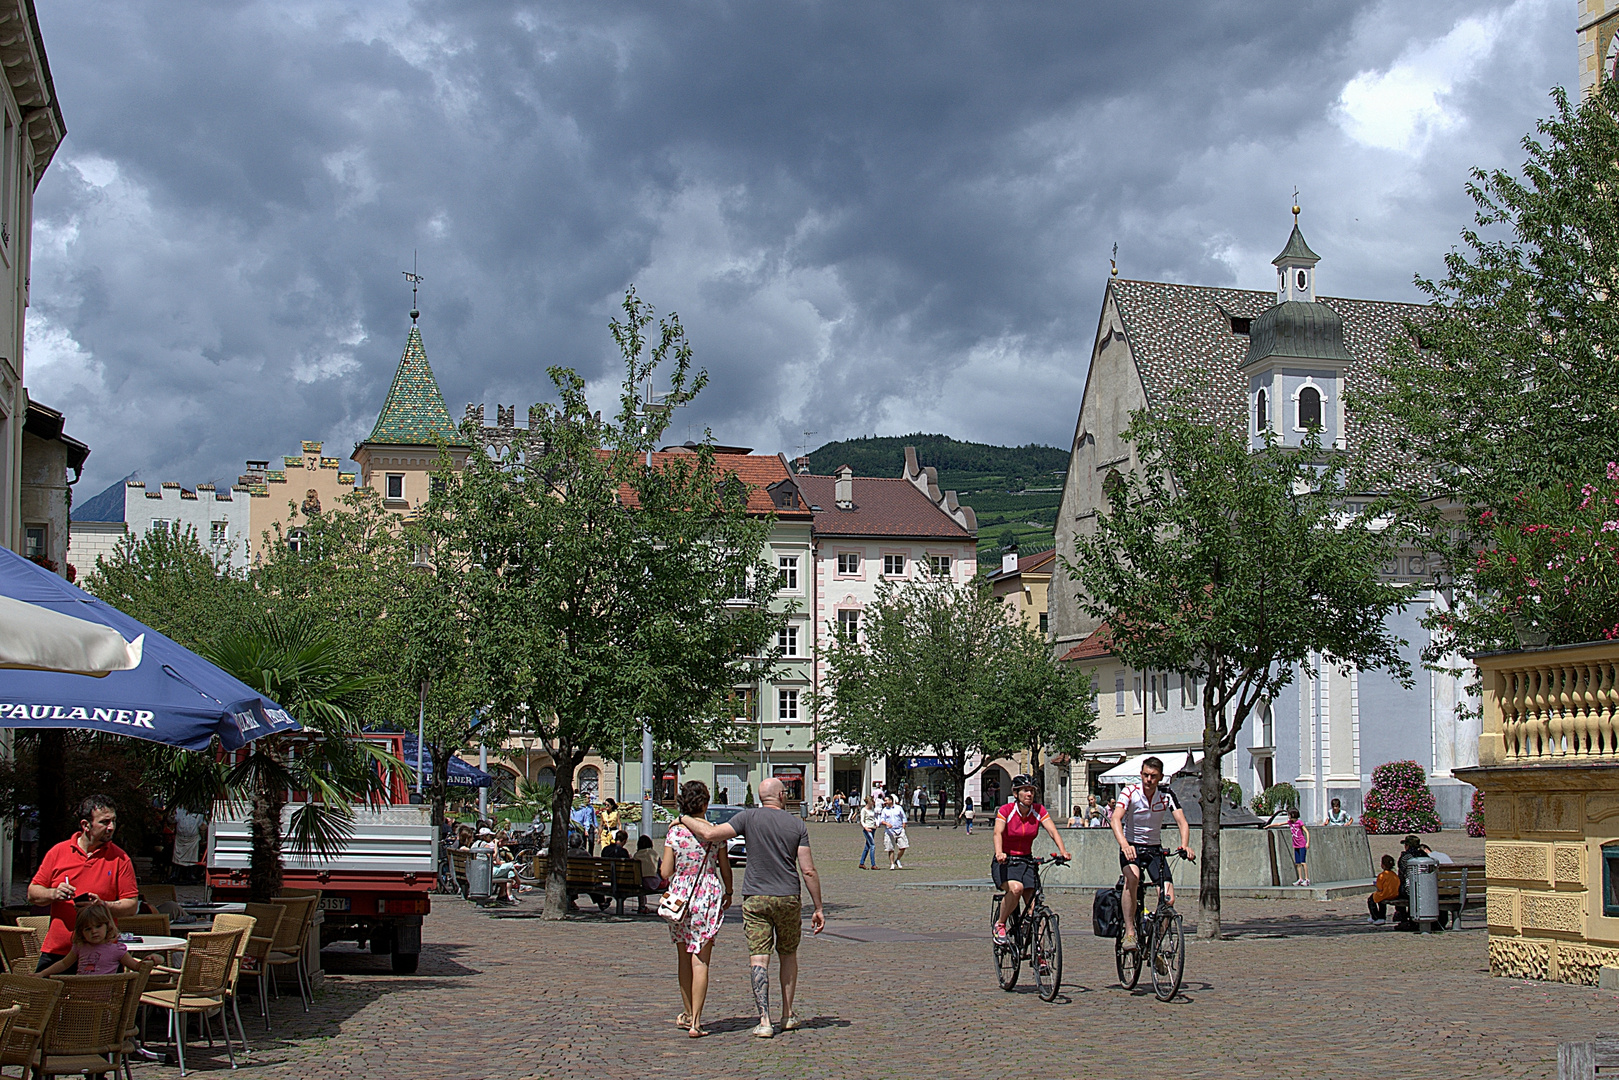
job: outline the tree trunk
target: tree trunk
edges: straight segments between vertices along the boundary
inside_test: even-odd
[[[549,834],[549,848],[542,918],[555,920],[565,918],[570,907],[567,891],[568,833],[574,790],[574,774],[577,763],[577,756],[569,749],[559,746],[553,760],[556,775],[554,783]]]
[[[1034,783],[1036,795],[1036,804],[1046,805],[1044,769],[1041,764],[1040,757],[1040,749],[1038,745],[1030,746],[1030,776]]]
[[[433,809],[433,821],[435,829],[441,826],[444,819],[447,796],[450,751],[447,744],[442,747],[429,744],[428,748],[433,764],[433,777],[429,788]]]
[[[1203,821],[1202,828],[1198,938],[1208,940],[1220,939],[1221,934],[1220,859],[1221,803],[1221,750],[1219,734],[1212,725],[1206,723],[1204,737],[1204,756],[1200,776],[1200,800]]]
[[[78,823],[70,820],[72,812],[67,803],[68,796],[64,778],[65,731],[61,729],[42,729],[37,732],[36,755],[36,789],[39,839],[38,850],[41,857],[52,846],[68,838],[78,827]]]
[[[894,794],[897,800],[901,786],[905,779],[904,756],[892,753],[885,755],[885,793]]]
[[[248,879],[250,898],[253,902],[266,903],[282,888],[283,878],[281,823],[286,796],[284,789],[259,783],[255,785],[250,808],[250,862]],[[279,759],[280,755],[272,749],[264,749],[257,752],[273,754]]]

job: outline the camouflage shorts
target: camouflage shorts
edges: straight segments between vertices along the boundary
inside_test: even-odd
[[[777,896],[755,895],[743,899],[743,923],[749,954],[753,956],[767,956],[773,952],[783,955],[796,954],[800,943],[802,923],[800,896]]]

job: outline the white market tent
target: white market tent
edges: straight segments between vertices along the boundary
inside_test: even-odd
[[[1098,779],[1102,784],[1120,786],[1139,782],[1142,763],[1149,756],[1157,756],[1163,761],[1166,780],[1185,770],[1197,765],[1202,761],[1204,755],[1200,752],[1183,751],[1177,752],[1143,753],[1129,758],[1101,774]]]

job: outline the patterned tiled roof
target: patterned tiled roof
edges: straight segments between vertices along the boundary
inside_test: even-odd
[[[382,410],[367,442],[400,445],[464,445],[456,425],[452,421],[427,359],[418,327],[412,324],[403,354]]]
[[[1243,431],[1247,431],[1247,379],[1238,371],[1248,351],[1249,337],[1232,331],[1232,316],[1252,320],[1277,303],[1273,292],[1114,279],[1109,286],[1124,324],[1126,342],[1137,365],[1150,404],[1156,408],[1178,391],[1188,394],[1192,404],[1204,414]],[[1345,343],[1356,362],[1346,365],[1346,390],[1352,394],[1385,387],[1374,370],[1386,360],[1390,341],[1405,334],[1404,319],[1420,319],[1428,309],[1416,304],[1329,297],[1318,298],[1342,317]],[[1382,459],[1395,434],[1352,412],[1345,427],[1351,452],[1375,464],[1395,464]]]
[[[903,479],[853,477],[852,482],[853,508],[847,511],[837,508],[835,500],[836,477],[800,474],[793,478],[814,512],[814,530],[817,535],[850,537],[879,536],[973,540],[973,535],[911,482]]]

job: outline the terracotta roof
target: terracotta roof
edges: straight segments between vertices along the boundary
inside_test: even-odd
[[[1050,574],[1054,572],[1056,551],[1054,548],[1028,555],[1019,554],[1017,568],[1011,571],[998,570],[988,576],[987,580],[993,581],[1003,578],[1027,573]]]
[[[791,476],[779,455],[716,453],[714,457],[715,465],[721,475],[734,475],[748,487],[747,509],[750,514],[774,514],[783,521],[808,521],[812,516],[803,497],[785,500],[796,505],[779,505],[769,489],[782,481],[790,481],[804,478]],[[694,456],[689,450],[655,451],[652,462],[654,469],[674,459],[689,460]],[[637,505],[637,498],[629,488],[621,487],[621,496],[628,505]]]
[[[413,324],[386,400],[372,432],[365,442],[401,445],[465,445],[455,424],[451,419],[427,359],[418,327]]]
[[[1277,303],[1274,292],[1115,279],[1108,284],[1124,324],[1126,341],[1137,364],[1150,404],[1156,406],[1178,390],[1184,390],[1204,413],[1245,432],[1247,428],[1247,379],[1238,371],[1249,350],[1249,336],[1232,332],[1231,317],[1255,319]],[[1428,309],[1418,304],[1324,297],[1318,299],[1342,317],[1345,343],[1356,362],[1346,365],[1346,390],[1352,394],[1385,387],[1373,370],[1387,359],[1389,342],[1405,334],[1404,320],[1421,318]],[[1356,413],[1349,414],[1346,431],[1350,452],[1379,464],[1396,464],[1385,459],[1397,433]]]
[[[1070,662],[1104,658],[1112,656],[1111,635],[1108,625],[1104,623],[1058,659],[1062,662]]]
[[[815,533],[826,536],[882,536],[945,539],[971,541],[976,537],[906,479],[853,477],[852,482],[853,510],[839,510],[835,504],[836,477],[799,474],[793,478],[813,511]]]

